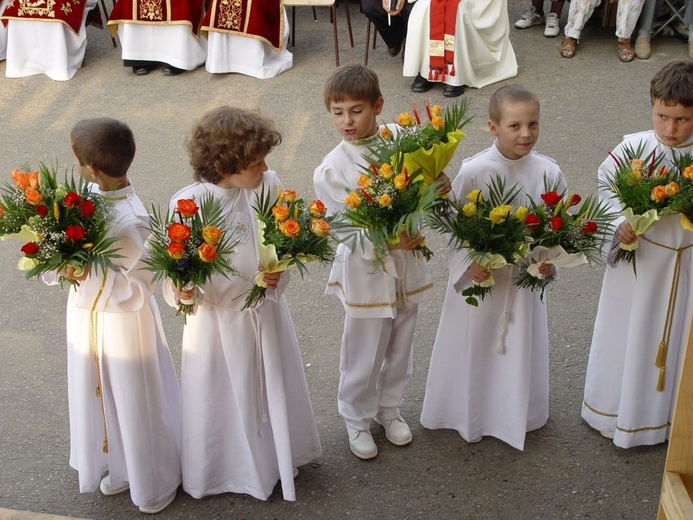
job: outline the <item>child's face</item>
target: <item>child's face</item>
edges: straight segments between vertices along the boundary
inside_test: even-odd
[[[687,107],[681,104],[669,106],[663,104],[661,100],[657,99],[653,104],[653,122],[656,135],[663,144],[673,147],[688,141],[693,133],[693,107]]]
[[[489,120],[488,125],[491,132],[497,139],[497,146],[502,155],[511,160],[519,159],[529,154],[537,142],[539,135],[539,108],[537,104],[532,102],[521,102],[515,103],[505,101],[501,106],[501,114],[500,121],[496,122]]]
[[[376,116],[380,115],[383,105],[383,99],[379,98],[374,104],[364,100],[349,100],[341,102],[331,102],[329,110],[333,124],[339,133],[343,136],[344,140],[352,142],[361,139],[374,135],[377,130]]]
[[[247,167],[236,173],[225,176],[218,184],[221,188],[234,188],[253,189],[259,187],[262,182],[264,176],[264,172],[268,170],[264,155],[263,157],[252,161]]]

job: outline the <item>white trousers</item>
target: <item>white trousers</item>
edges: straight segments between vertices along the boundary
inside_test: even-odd
[[[348,426],[360,430],[369,430],[371,421],[378,414],[387,419],[393,419],[399,415],[399,408],[412,374],[413,342],[418,306],[414,305],[407,308],[398,308],[396,318],[380,318],[370,319],[346,317],[340,355],[340,379],[338,393],[338,409]]]
[[[594,9],[601,4],[601,0],[571,0],[568,16],[568,21],[565,27],[565,36],[570,37],[575,39],[579,39],[582,30],[593,13]],[[616,23],[616,36],[619,38],[630,38],[638,21],[645,0],[618,0]]]

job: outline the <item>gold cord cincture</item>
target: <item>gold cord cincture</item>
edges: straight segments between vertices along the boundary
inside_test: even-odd
[[[92,346],[92,352],[95,365],[96,381],[96,395],[99,399],[103,423],[103,438],[102,449],[103,453],[108,453],[108,442],[106,421],[103,397],[102,384],[98,348],[98,312],[95,310],[104,289],[107,275],[107,270],[105,270],[100,289],[92,305],[90,312],[90,327]]]

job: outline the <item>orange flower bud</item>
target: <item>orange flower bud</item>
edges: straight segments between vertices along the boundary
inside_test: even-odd
[[[283,200],[287,202],[289,204],[293,203],[296,200],[297,196],[297,192],[294,190],[284,190],[282,194],[282,196]]]
[[[326,210],[325,205],[321,201],[316,199],[311,202],[309,206],[309,212],[311,216],[316,217],[320,217],[325,214]]]
[[[651,199],[655,202],[659,202],[665,198],[666,198],[666,190],[665,186],[657,186],[651,190]]]
[[[190,199],[181,199],[177,201],[177,209],[180,214],[183,218],[189,218],[198,212],[199,209],[194,200]]]
[[[279,228],[282,233],[286,236],[290,238],[296,237],[300,233],[301,229],[300,225],[296,220],[292,219],[288,219],[280,224]]]
[[[693,165],[689,165],[683,170],[682,174],[687,178],[693,180]]]
[[[443,128],[445,123],[443,118],[439,116],[434,116],[431,120],[431,125],[433,129],[437,131]]]
[[[312,222],[311,230],[314,235],[318,237],[326,237],[329,233],[330,227],[328,222],[323,219],[313,219]]]
[[[214,260],[218,255],[215,246],[212,244],[206,243],[201,244],[198,250],[198,254],[200,259],[204,262],[208,263]]]
[[[358,179],[357,184],[361,187],[365,189],[369,187],[372,183],[372,182],[371,178],[367,175],[365,174],[361,174]]]
[[[184,254],[185,246],[183,243],[177,242],[171,242],[166,249],[170,257],[176,260],[178,260],[182,258]]]
[[[387,127],[383,126],[380,131],[381,136],[385,139],[387,140],[391,140],[393,138],[393,134],[391,130]]]
[[[16,169],[11,172],[11,176],[15,184],[18,189],[24,189],[28,187],[36,188],[39,185],[38,180],[38,172],[24,172],[20,169]]]
[[[29,204],[34,205],[34,206],[43,201],[43,197],[39,191],[32,187],[27,187],[24,192],[26,200]]]
[[[289,217],[289,210],[287,206],[277,205],[272,208],[272,213],[276,221],[282,221]]]

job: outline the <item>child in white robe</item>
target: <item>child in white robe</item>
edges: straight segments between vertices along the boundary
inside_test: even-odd
[[[431,298],[433,286],[425,260],[412,252],[423,240],[423,236],[403,236],[382,260],[383,266],[376,266],[373,244],[365,239],[361,244],[339,243],[325,293],[340,298],[346,313],[340,355],[340,379],[338,393],[338,410],[345,420],[351,451],[362,460],[377,456],[377,447],[370,432],[372,419],[384,426],[387,440],[396,445],[407,445],[412,439],[410,429],[400,414],[399,408],[412,374],[413,343],[418,304]],[[376,116],[380,114],[384,103],[376,74],[362,65],[349,65],[338,68],[328,79],[325,88],[325,103],[335,127],[344,139],[323,160],[314,173],[314,188],[319,199],[323,201],[330,215],[344,210],[344,200],[348,192],[356,188],[359,176],[367,162],[361,155],[368,152],[367,145],[379,135]],[[443,194],[450,189],[449,179],[443,174]]]
[[[67,308],[68,382],[71,447],[70,465],[79,471],[80,492],[91,492],[99,488],[107,496],[130,490],[131,499],[143,513],[155,514],[163,510],[174,500],[181,481],[180,447],[180,391],[153,292],[152,273],[143,268],[148,215],[126,174],[135,154],[135,142],[130,128],[122,122],[107,117],[81,120],[72,128],[71,143],[82,176],[93,181],[96,192],[114,201],[114,222],[107,235],[118,238],[116,245],[122,258],[113,259],[113,268],[76,275],[73,267],[68,267],[62,275],[80,281],[79,286],[70,290]]]
[[[171,305],[175,305],[175,298],[196,299],[196,313],[188,317],[184,328],[181,380],[183,398],[182,447],[183,488],[195,498],[227,492],[245,493],[262,500],[268,499],[279,480],[285,500],[294,501],[296,497],[294,485],[295,469],[320,457],[322,453],[298,344],[284,292],[290,273],[265,273],[263,278],[268,287],[265,299],[255,307],[242,311],[245,297],[258,270],[257,223],[254,206],[261,191],[276,194],[281,185],[276,173],[267,169],[264,157],[282,141],[272,122],[259,114],[232,107],[221,107],[207,113],[195,126],[187,144],[196,183],[182,189],[171,198],[171,209],[179,199],[200,200],[209,193],[222,201],[229,226],[239,243],[228,260],[241,274],[227,278],[217,274],[203,287],[181,292],[170,283],[165,284],[165,296]]]
[[[475,307],[468,304],[460,293],[474,282],[483,282],[491,273],[469,258],[467,249],[456,249],[449,253],[449,279],[437,334],[431,358],[421,418],[422,426],[432,429],[456,429],[467,442],[478,442],[485,436],[493,436],[520,450],[524,448],[525,434],[544,426],[548,418],[549,367],[548,360],[548,332],[546,304],[537,292],[514,286],[517,267],[509,266],[492,271],[495,281],[493,292]],[[464,161],[452,185],[453,196],[460,201],[473,189],[479,189],[487,199],[489,183],[496,176],[503,177],[508,187],[517,184],[521,189],[521,204],[526,205],[530,199],[539,200],[544,190],[544,177],[561,192],[567,188],[560,167],[551,159],[532,151],[539,137],[539,102],[535,95],[518,85],[509,85],[496,91],[490,99],[488,127],[497,140],[491,147]],[[546,276],[552,275],[553,265],[542,264],[539,271]]]
[[[693,303],[693,234],[682,227],[679,215],[664,216],[648,231],[641,236],[636,251],[637,277],[629,263],[612,263],[620,242],[630,245],[636,238],[630,225],[622,216],[615,221],[616,229],[610,251],[595,324],[587,370],[582,415],[586,422],[622,448],[661,443],[668,439],[681,363],[683,358]],[[660,69],[652,79],[650,93],[654,130],[628,135],[612,153],[613,157],[623,157],[625,148],[643,148],[643,160],[653,152],[664,155],[664,166],[671,168],[673,159],[680,155],[693,153],[693,60],[672,61]],[[598,172],[600,184],[611,178],[615,169],[614,161],[610,155],[601,165]],[[663,338],[667,343],[665,369],[661,370],[654,364]],[[615,211],[620,211],[620,205],[610,192],[600,189],[600,196],[611,203]],[[677,262],[680,269],[675,299],[670,297]],[[667,312],[671,305],[670,332],[666,335]],[[661,374],[663,387],[658,389]]]

